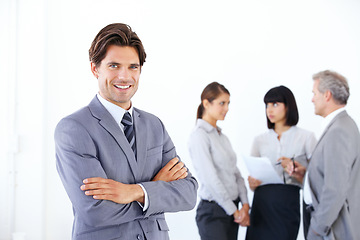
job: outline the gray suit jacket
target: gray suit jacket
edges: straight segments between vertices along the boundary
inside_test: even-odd
[[[73,233],[73,240],[141,239],[145,235],[148,240],[157,240],[168,239],[168,229],[163,212],[174,212],[192,209],[196,203],[197,182],[190,173],[185,179],[174,181],[169,183],[161,181],[152,182],[151,180],[168,161],[177,156],[174,145],[160,120],[153,115],[134,108],[133,114],[137,148],[137,161],[125,136],[111,115],[95,97],[88,106],[61,120],[56,128],[55,134],[57,169],[66,191],[73,205],[74,218]],[[145,213],[137,201],[129,204],[118,204],[111,201],[95,200],[90,196],[86,196],[80,187],[84,178],[99,177],[112,179],[116,181],[128,184],[141,183],[146,190],[149,198],[149,206]]]
[[[314,211],[312,214],[308,237],[309,240],[318,239],[327,239],[356,240],[360,239],[360,170],[359,166],[360,162],[360,138],[359,131],[356,124],[346,111],[343,111],[334,118],[327,127],[314,150],[308,169],[309,184],[312,192],[312,196]],[[320,234],[322,236],[315,236],[311,229]]]

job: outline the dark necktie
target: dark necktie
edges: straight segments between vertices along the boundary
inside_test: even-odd
[[[136,146],[135,141],[134,130],[133,125],[132,118],[129,112],[126,112],[123,117],[122,121],[121,122],[124,126],[124,133],[136,157]]]

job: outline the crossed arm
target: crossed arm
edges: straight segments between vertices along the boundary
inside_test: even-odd
[[[55,131],[56,162],[58,172],[67,193],[73,205],[75,218],[79,219],[80,223],[88,226],[97,227],[117,225],[164,212],[173,212],[191,210],[196,203],[196,196],[197,182],[180,161],[173,159],[169,162],[165,160],[176,156],[175,147],[164,129],[163,138],[156,138],[163,146],[164,150],[157,149],[156,155],[152,159],[156,159],[159,169],[153,164],[147,165],[148,169],[144,173],[143,182],[127,181],[123,179],[132,179],[133,175],[130,169],[119,169],[122,175],[116,178],[116,169],[110,169],[113,165],[111,160],[121,156],[119,149],[109,150],[113,146],[95,142],[90,130],[98,126],[97,122],[90,122],[85,125],[77,120],[69,117],[60,121]],[[149,198],[149,205],[145,212],[136,201],[144,202],[144,193],[141,186],[145,189]],[[110,152],[100,156],[96,150],[99,146],[103,149],[101,153]],[[166,195],[167,201],[162,201]],[[102,165],[98,160],[102,158]],[[163,169],[159,168],[163,162]],[[108,137],[104,134],[103,138]]]
[[[115,202],[115,203],[126,204],[136,201],[143,204],[145,195],[143,190],[140,185],[136,184],[126,184],[109,179],[98,177],[93,178],[88,178],[83,180],[84,184],[80,187],[86,195],[93,196],[94,199],[101,200],[109,200]],[[169,182],[181,179],[185,179],[188,174],[186,166],[185,168],[183,162],[179,162],[179,158],[175,157],[166,164],[156,175],[151,181],[162,181]]]

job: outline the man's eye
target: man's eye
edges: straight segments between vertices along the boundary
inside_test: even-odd
[[[115,64],[112,64],[108,66],[111,68],[115,68],[119,67]]]
[[[139,67],[135,65],[130,67],[132,69],[138,69]]]

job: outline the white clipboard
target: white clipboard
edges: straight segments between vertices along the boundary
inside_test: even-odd
[[[271,163],[269,159],[265,157],[261,157],[243,156],[243,159],[247,167],[250,176],[261,181],[263,183],[260,185],[271,184],[284,184],[283,180],[280,177],[275,170]]]

